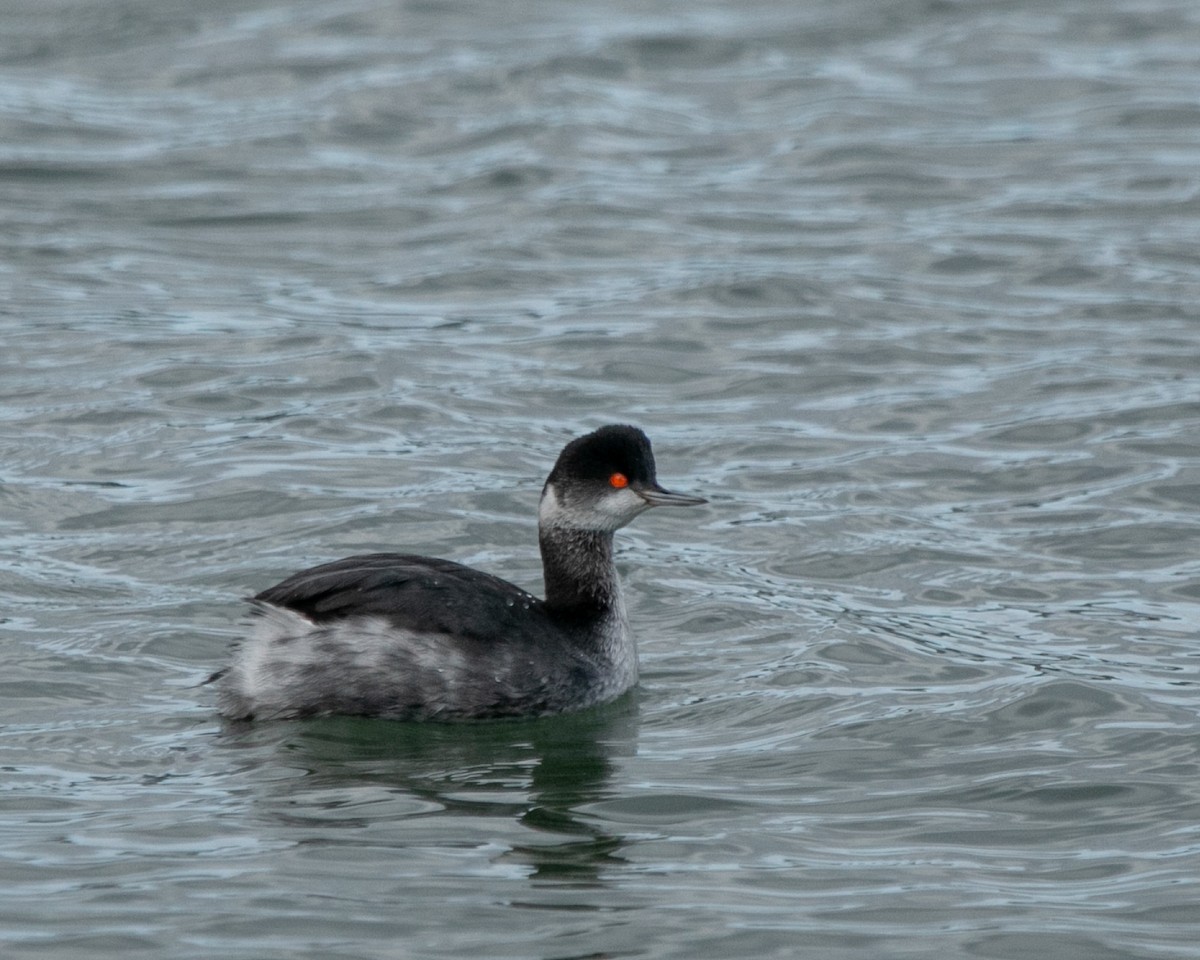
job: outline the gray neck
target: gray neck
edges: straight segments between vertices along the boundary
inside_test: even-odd
[[[623,618],[623,608],[619,583],[613,557],[613,534],[609,531],[597,531],[552,525],[539,529],[539,542],[543,561],[546,605],[556,613],[578,619],[602,619],[614,613]]]
[[[613,557],[613,535],[611,531],[597,531],[543,524],[538,532],[544,568],[546,606],[553,617],[584,629],[578,640],[589,653],[609,665],[602,673],[603,683],[595,689],[595,702],[600,702],[624,691],[637,681],[638,661],[636,644],[630,631]]]

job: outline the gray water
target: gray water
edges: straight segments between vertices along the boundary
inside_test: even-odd
[[[463,0],[5,0],[0,12],[0,946],[4,958],[688,958],[1160,958],[1200,957],[1200,10],[1191,0],[467,2]],[[203,680],[240,628],[241,599],[306,564],[388,548],[451,557],[541,589],[533,520],[541,481],[565,439],[612,420],[640,423],[654,439],[664,484],[711,498],[710,507],[643,517],[620,535],[620,560],[644,666],[637,693],[604,709],[553,720],[445,727],[344,719],[223,728]]]

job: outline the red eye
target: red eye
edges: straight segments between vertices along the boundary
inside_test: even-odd
[[[609,478],[609,484],[614,488],[620,489],[628,486],[629,482],[628,478],[623,474],[619,472],[614,472]]]

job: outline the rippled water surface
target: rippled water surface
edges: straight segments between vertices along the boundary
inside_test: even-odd
[[[859,958],[1200,957],[1200,6],[1182,0],[613,2],[602,4],[370,0],[7,0],[0,9],[0,938],[4,958]],[[566,438],[611,420],[646,427],[666,485],[710,497],[710,507],[642,518],[620,535],[620,561],[641,646],[644,682],[634,695],[602,710],[545,721],[442,727],[347,719],[222,728],[203,680],[237,632],[242,598],[305,564],[386,548],[448,556],[540,588],[533,513],[543,476]]]

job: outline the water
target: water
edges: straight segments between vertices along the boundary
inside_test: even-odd
[[[1200,308],[1200,9],[1181,1],[1022,2],[470,3],[8,0],[0,14],[0,622],[0,940],[5,958],[794,958],[1200,957],[1200,657]],[[643,683],[634,697],[575,718],[446,728],[344,719],[223,729],[201,681],[237,632],[241,598],[305,564],[382,548],[441,554],[540,587],[532,521],[541,480],[564,440],[602,422],[629,420],[651,433],[666,485],[710,497],[709,508],[641,518],[619,540],[631,615],[642,639]]]

